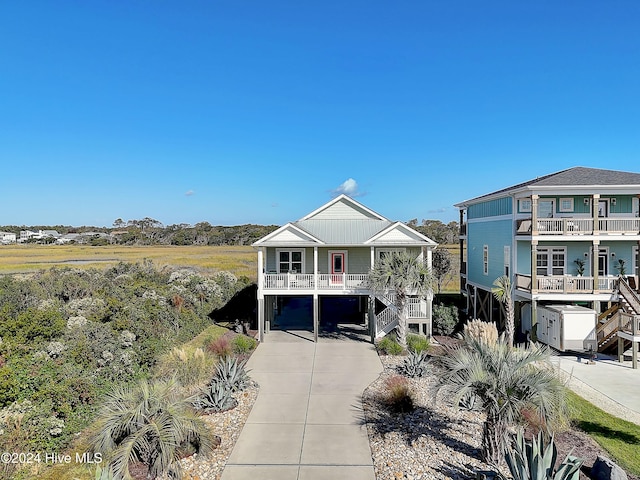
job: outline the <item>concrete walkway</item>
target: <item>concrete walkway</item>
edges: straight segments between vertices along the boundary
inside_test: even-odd
[[[569,387],[588,400],[615,415],[636,423],[640,423],[640,369],[632,369],[630,362],[618,362],[602,354],[598,354],[595,364],[589,364],[586,360],[575,355],[557,353],[552,358],[554,363],[569,376]]]
[[[294,332],[271,331],[253,353],[248,363],[249,374],[260,386],[258,397],[224,470],[221,480],[324,480],[346,478],[353,480],[375,480],[374,471],[366,428],[363,424],[362,392],[384,370],[372,343],[341,338],[320,338],[316,344],[307,335]]]

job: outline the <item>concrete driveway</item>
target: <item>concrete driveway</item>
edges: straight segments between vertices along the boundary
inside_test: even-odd
[[[297,335],[293,332],[271,331],[253,353],[248,363],[249,374],[260,386],[258,397],[224,470],[222,480],[258,479],[263,480],[324,480],[346,478],[353,480],[376,480],[366,428],[363,424],[362,392],[384,370],[372,343],[341,338],[320,338],[318,343],[311,342],[307,335]]]

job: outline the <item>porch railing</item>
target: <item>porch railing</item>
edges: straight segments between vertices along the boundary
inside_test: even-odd
[[[594,220],[590,218],[559,217],[561,218],[539,218],[537,221],[537,235],[589,235],[594,234]],[[613,218],[609,217],[598,219],[598,230],[603,233],[609,234],[613,233],[622,234],[640,234],[640,218],[636,217],[626,218]],[[532,218],[518,220],[516,226],[516,233],[520,235],[531,235],[533,228]]]
[[[595,282],[594,277],[565,275],[561,276],[537,276],[536,281],[534,286],[530,275],[516,274],[516,288],[521,290],[530,291],[534,288],[540,292],[555,293],[591,293],[595,290],[594,286]],[[598,286],[597,290],[601,292],[612,292],[616,291],[617,285],[617,276],[598,277]]]
[[[310,290],[316,289],[323,290],[348,290],[367,289],[368,274],[320,274],[316,275],[312,274],[286,273],[271,273],[263,275],[263,288],[266,290]]]

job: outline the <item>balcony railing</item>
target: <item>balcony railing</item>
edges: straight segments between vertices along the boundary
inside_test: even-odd
[[[590,235],[594,234],[594,220],[591,218],[545,218],[537,220],[537,235]],[[600,233],[607,234],[640,234],[640,218],[636,217],[630,218],[600,218],[598,221],[598,229]],[[518,220],[516,227],[516,233],[519,235],[532,235],[532,218]]]
[[[263,288],[266,290],[316,290],[363,290],[367,289],[368,274],[318,274],[278,273],[271,273],[263,275]]]
[[[613,293],[616,289],[618,277],[613,276],[599,277],[597,288],[594,288],[594,277],[562,275],[564,276],[537,276],[535,288],[539,293],[591,293],[596,290],[602,293]],[[516,274],[516,289],[527,291],[532,291],[532,280],[530,275]]]

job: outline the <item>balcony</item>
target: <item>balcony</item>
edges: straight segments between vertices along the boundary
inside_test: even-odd
[[[536,282],[535,289],[539,293],[561,293],[565,294],[586,293],[592,293],[596,290],[602,293],[612,293],[616,291],[618,277],[612,276],[598,277],[598,289],[594,289],[595,277],[563,275],[561,276],[536,276]],[[532,279],[530,275],[516,274],[516,289],[531,292],[532,288]]]
[[[598,219],[597,225],[598,231],[594,231],[594,220],[591,218],[581,218],[564,217],[560,218],[545,218],[537,220],[537,235],[578,235],[611,234],[636,235],[640,234],[640,218],[636,217],[624,218],[614,218],[610,217]],[[516,226],[516,235],[532,235],[532,218],[518,220]]]
[[[331,291],[360,291],[368,289],[367,284],[368,274],[310,274],[288,273],[269,273],[263,275],[263,286],[264,290],[279,290],[296,291],[308,290]]]

